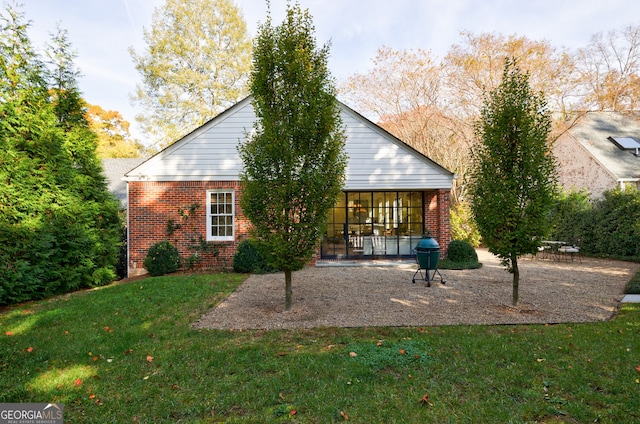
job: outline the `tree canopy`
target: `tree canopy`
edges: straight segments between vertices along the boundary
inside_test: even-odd
[[[513,304],[517,305],[519,280],[518,259],[522,255],[536,253],[542,239],[550,229],[549,213],[554,204],[557,180],[555,159],[551,153],[548,138],[551,122],[543,94],[534,94],[530,88],[528,74],[521,71],[513,59],[506,61],[501,84],[488,94],[481,112],[481,117],[476,126],[476,131],[480,144],[473,149],[473,167],[470,173],[469,191],[471,195],[472,211],[484,243],[488,246],[490,252],[496,255],[513,275]]]
[[[139,54],[132,47],[129,52],[142,79],[131,99],[142,106],[145,112],[136,117],[147,134],[153,137],[152,141],[164,147],[201,125],[246,96],[248,79],[251,63],[251,42],[247,32],[246,24],[239,9],[232,0],[166,0],[163,7],[155,10],[150,29],[144,29],[145,51]]]
[[[87,104],[85,115],[90,128],[98,136],[98,141],[96,153],[101,158],[134,158],[139,157],[146,152],[145,147],[138,141],[134,139],[129,130],[130,124],[118,111],[106,110],[97,105]]]
[[[0,20],[0,305],[35,299],[84,287],[108,283],[114,279],[121,226],[118,215],[118,202],[107,190],[100,162],[95,154],[96,136],[88,129],[81,99],[75,79],[77,74],[73,65],[74,55],[63,31],[54,36],[49,68],[34,50],[27,35],[28,24],[21,10],[7,7]]]
[[[253,224],[255,236],[268,246],[271,256],[271,265],[285,272],[285,308],[290,309],[292,300],[291,272],[300,269],[311,259],[326,228],[328,211],[335,205],[343,185],[346,162],[344,147],[345,138],[333,81],[327,66],[329,46],[316,47],[312,18],[307,10],[302,11],[298,5],[288,5],[285,19],[280,26],[272,26],[270,15],[260,28],[254,43],[253,69],[251,75],[251,92],[257,119],[253,133],[239,149],[243,164],[242,179],[244,186],[241,204],[244,213]]]

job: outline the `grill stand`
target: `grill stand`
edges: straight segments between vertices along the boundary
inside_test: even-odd
[[[435,279],[436,273],[440,278],[441,284],[446,284],[446,282],[437,268],[432,270],[434,271],[430,277],[430,258],[427,258],[427,268],[423,268],[421,267],[419,259],[417,260],[418,266],[418,270],[414,273],[412,281],[414,285],[416,281],[416,275],[420,274],[420,279],[427,282],[427,287],[431,287],[431,281]],[[425,276],[423,276],[422,271],[424,269],[425,271]]]

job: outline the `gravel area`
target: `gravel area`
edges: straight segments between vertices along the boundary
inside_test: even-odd
[[[511,305],[512,275],[504,270],[497,258],[480,248],[477,254],[484,267],[474,270],[440,270],[447,284],[440,284],[438,277],[429,288],[424,280],[417,280],[414,285],[411,278],[418,267],[413,263],[393,266],[374,266],[308,267],[293,274],[293,305],[290,311],[284,311],[284,274],[252,275],[225,300],[200,318],[193,328],[224,329],[279,329],[329,327],[416,326],[475,324],[561,323],[602,321],[610,319],[618,309],[625,285],[640,268],[640,264],[585,258],[580,261],[558,261],[524,258],[520,260],[519,304],[516,308]]]

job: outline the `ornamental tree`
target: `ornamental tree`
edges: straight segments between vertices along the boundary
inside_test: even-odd
[[[254,43],[254,53],[250,89],[257,118],[253,133],[239,149],[243,164],[242,180],[245,188],[241,200],[241,208],[253,225],[254,235],[265,244],[271,253],[270,265],[285,272],[285,308],[290,310],[292,302],[292,272],[300,269],[311,259],[326,228],[328,212],[335,204],[343,185],[346,163],[344,148],[345,135],[343,131],[339,105],[335,97],[335,86],[327,65],[329,50],[328,44],[317,49],[311,15],[297,6],[288,5],[284,23],[273,28],[269,14],[265,24],[261,25]]]
[[[513,276],[512,304],[517,306],[519,281],[518,258],[523,255],[536,253],[541,239],[548,231],[550,226],[549,213],[552,208],[557,184],[556,165],[548,139],[551,120],[543,94],[536,94],[531,91],[528,80],[528,74],[520,71],[513,59],[505,61],[502,83],[487,96],[475,129],[481,144],[472,152],[473,162],[469,189],[472,200],[472,210],[484,243],[488,246],[490,252],[499,257],[502,263]]]

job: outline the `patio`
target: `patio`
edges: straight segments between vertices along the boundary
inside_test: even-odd
[[[478,252],[479,260],[484,264],[481,269],[456,271],[442,270],[446,285],[434,284],[428,288],[424,282],[411,283],[411,278],[417,267],[415,263],[404,262],[397,265],[308,267],[293,274],[293,308],[284,312],[284,274],[252,275],[228,298],[202,317],[194,326],[198,328],[231,329],[279,329],[327,327],[408,326],[428,326],[466,324],[518,324],[584,322],[609,320],[618,309],[626,283],[640,268],[640,264],[589,258],[583,258],[582,262],[561,262],[522,258],[520,262],[520,303],[516,308],[511,305],[512,275],[505,271],[496,258],[481,248]]]

